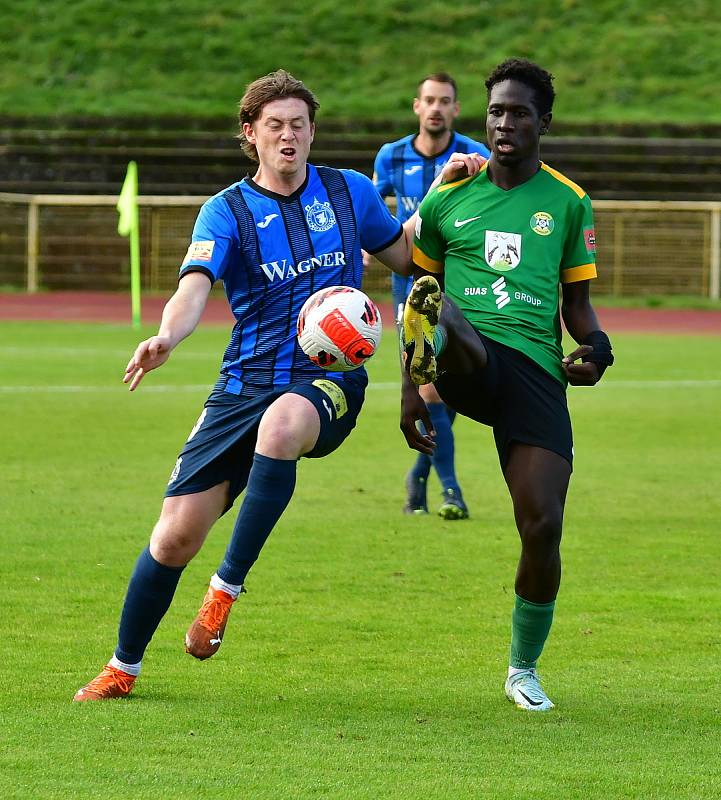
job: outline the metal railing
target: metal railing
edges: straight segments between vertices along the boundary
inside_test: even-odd
[[[721,290],[721,202],[649,201],[595,201],[598,278],[593,292],[619,296],[648,295],[690,295],[719,299]],[[129,285],[128,241],[117,235],[116,195],[29,195],[0,193],[0,286],[34,292],[44,289],[76,289],[121,290]],[[170,292],[176,284],[178,268],[186,252],[193,223],[205,196],[140,196],[142,286],[145,291]],[[368,270],[363,287],[372,292],[389,291],[388,271],[376,262]]]

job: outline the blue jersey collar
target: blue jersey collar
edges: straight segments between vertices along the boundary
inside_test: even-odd
[[[243,180],[253,189],[257,192],[274,200],[280,203],[291,203],[300,198],[307,187],[310,177],[312,165],[307,163],[306,170],[306,176],[301,186],[289,195],[285,195],[274,192],[263,187],[258,184],[248,175]]]

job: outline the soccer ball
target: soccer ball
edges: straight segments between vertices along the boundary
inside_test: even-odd
[[[309,297],[302,307],[297,320],[297,331],[300,347],[313,363],[329,371],[351,371],[363,365],[374,353],[380,341],[382,327],[380,313],[377,306],[360,290],[345,286],[334,286],[320,290]]]

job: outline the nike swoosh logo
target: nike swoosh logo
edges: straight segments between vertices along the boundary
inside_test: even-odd
[[[521,690],[519,688],[519,694],[521,694],[527,701],[530,705],[537,706],[542,705],[542,701],[535,701],[533,700]]]
[[[414,165],[414,166],[404,169],[405,176],[406,175],[411,176],[422,169],[422,165]]]
[[[454,228],[460,228],[469,223],[476,220],[481,219],[481,215],[462,220],[456,219],[454,222]]]
[[[261,222],[257,223],[257,228],[265,229],[270,223],[274,218],[278,217],[278,215],[274,213],[272,214],[266,215],[265,219]]]
[[[325,399],[323,399],[323,404],[329,416],[330,421],[332,421],[333,420],[332,411]]]

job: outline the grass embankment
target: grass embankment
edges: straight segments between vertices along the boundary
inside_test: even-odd
[[[319,94],[324,115],[339,117],[407,116],[416,81],[427,72],[445,68],[458,77],[466,115],[478,116],[482,111],[483,79],[494,65],[512,54],[534,58],[557,75],[559,121],[638,122],[719,123],[718,76],[721,72],[721,20],[714,0],[686,3],[681,14],[677,5],[653,0],[600,0],[592,4],[569,0],[556,0],[540,5],[529,0],[514,0],[502,4],[464,0],[456,3],[367,0],[362,4],[339,4],[330,0],[279,5],[257,0],[218,0],[210,6],[185,0],[148,2],[132,0],[117,4],[85,0],[70,4],[56,0],[8,0],[0,11],[2,73],[0,77],[0,105],[5,113],[38,114],[60,113],[230,115],[247,81],[283,65],[303,79]]]

